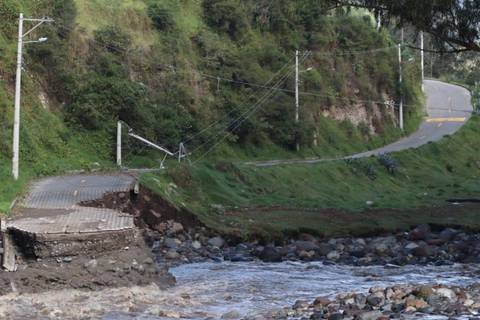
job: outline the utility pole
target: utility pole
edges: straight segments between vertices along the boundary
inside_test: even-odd
[[[30,41],[24,41],[25,37],[45,22],[53,22],[53,20],[48,18],[36,19],[32,19],[24,18],[23,13],[20,13],[19,17],[18,36],[17,59],[16,81],[15,94],[14,126],[13,135],[13,146],[12,169],[12,173],[14,180],[18,180],[19,172],[19,153],[20,131],[20,115],[21,93],[21,85],[22,67],[23,57],[22,52],[24,43],[32,43],[45,42],[48,38],[39,38],[38,40]],[[24,21],[37,22],[35,26],[25,33],[23,33],[23,27]]]
[[[402,72],[403,74],[402,65],[402,49],[401,44],[398,44],[398,52],[399,72],[399,78],[400,94],[399,115],[399,123],[400,129],[404,130],[403,105],[403,86],[402,88],[403,81],[403,77]]]
[[[298,125],[299,119],[299,50],[296,50],[295,55],[295,64],[296,62],[295,69],[295,123],[297,123]],[[300,149],[299,141],[297,136],[296,146],[296,150],[299,151]]]
[[[117,137],[116,150],[116,154],[117,166],[121,167],[122,165],[122,123],[123,122],[119,121],[117,123]]]
[[[420,37],[421,45],[420,43],[421,55],[421,73],[422,89],[423,93],[425,91],[424,82],[425,78],[425,74],[424,67],[425,67],[424,62],[424,35],[422,30],[420,33]]]

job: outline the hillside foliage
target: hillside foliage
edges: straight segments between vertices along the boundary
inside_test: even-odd
[[[418,122],[420,99],[418,66],[405,64],[405,87],[398,88],[398,68],[395,44],[386,30],[377,31],[372,17],[367,13],[341,10],[327,11],[324,0],[276,1],[228,0],[179,1],[175,0],[98,0],[94,1],[64,0],[15,1],[5,0],[0,3],[0,109],[1,158],[10,158],[11,125],[15,64],[17,16],[21,10],[28,16],[52,16],[56,22],[44,25],[33,33],[31,37],[48,36],[49,42],[28,46],[25,53],[23,91],[22,161],[24,165],[49,167],[53,158],[67,159],[67,155],[80,153],[83,161],[101,160],[112,161],[115,123],[122,119],[142,135],[175,151],[182,140],[192,150],[198,148],[200,154],[214,146],[225,152],[230,148],[243,151],[268,149],[289,152],[293,150],[297,141],[306,149],[318,154],[346,152],[374,147],[399,137],[394,112],[382,103],[388,99],[398,100],[401,91],[406,98],[409,128],[413,129]],[[294,122],[293,61],[295,49],[301,50],[301,70],[312,69],[301,74],[301,90],[314,94],[301,96],[300,122]],[[336,121],[325,115],[332,110],[342,114],[355,113],[358,108],[367,109],[368,118],[353,125],[348,119]],[[109,146],[99,154],[76,146],[79,140],[92,147],[98,144]],[[140,151],[133,145],[133,153]],[[264,87],[276,87],[274,91]]]

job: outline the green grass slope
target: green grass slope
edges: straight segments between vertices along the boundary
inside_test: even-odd
[[[206,224],[223,232],[245,236],[256,234],[276,235],[285,232],[296,232],[307,230],[324,235],[340,235],[350,233],[366,233],[378,230],[394,230],[422,223],[453,224],[480,228],[480,208],[472,209],[447,205],[446,200],[462,198],[480,198],[480,117],[476,116],[455,135],[446,137],[437,143],[431,143],[418,149],[394,153],[390,157],[320,163],[313,165],[290,165],[261,168],[226,162],[214,164],[202,163],[191,167],[172,164],[167,172],[145,174],[142,178],[143,184],[168,199],[178,207],[183,207],[198,215]]]

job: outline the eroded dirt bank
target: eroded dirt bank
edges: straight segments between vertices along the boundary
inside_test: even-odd
[[[146,244],[143,238],[142,232],[138,231],[133,242],[120,250],[104,252],[100,254],[69,256],[35,260],[31,259],[20,261],[17,272],[0,272],[0,295],[11,293],[35,293],[52,290],[69,289],[98,290],[106,288],[119,287],[142,286],[154,283],[161,288],[165,288],[174,284],[175,280],[173,276],[169,274],[167,268],[156,264],[150,248]]]

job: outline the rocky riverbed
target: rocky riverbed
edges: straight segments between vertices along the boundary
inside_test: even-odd
[[[279,245],[258,242],[238,243],[229,241],[217,236],[208,236],[208,231],[202,228],[186,231],[180,223],[171,220],[157,225],[155,229],[147,231],[147,236],[159,261],[171,265],[212,260],[217,261],[226,260],[236,262],[251,261],[257,259],[267,262],[296,261],[322,261],[327,264],[343,264],[359,266],[376,265],[388,265],[399,266],[411,264],[435,264],[439,265],[457,263],[480,263],[480,234],[473,234],[450,228],[434,231],[427,225],[421,225],[408,232],[400,232],[396,234],[383,236],[360,238],[347,237],[324,240],[308,234],[302,234],[296,239],[289,239]]]
[[[465,316],[466,318],[471,319],[479,314],[480,308],[480,283],[465,287],[438,285],[397,285],[390,287],[373,287],[366,293],[342,293],[331,299],[327,297],[318,297],[312,302],[298,300],[290,310],[285,310],[283,315],[278,315],[273,318],[281,319],[287,317],[336,320],[379,320],[408,318],[409,315],[417,318],[428,315],[436,315],[448,317],[448,319]]]
[[[174,318],[203,319],[394,319],[424,318],[428,315],[443,318],[476,317],[480,304],[480,286],[476,284],[479,275],[480,235],[449,228],[432,229],[428,226],[419,226],[408,232],[365,238],[350,237],[323,239],[306,234],[277,243],[258,241],[240,243],[234,239],[223,238],[200,226],[192,226],[172,219],[160,221],[139,230],[136,243],[117,252],[85,257],[59,257],[48,260],[31,261],[21,265],[17,274],[0,273],[1,292],[0,303],[0,315],[7,319],[43,318],[50,319],[170,319]],[[70,305],[77,305],[81,313],[72,312]]]

